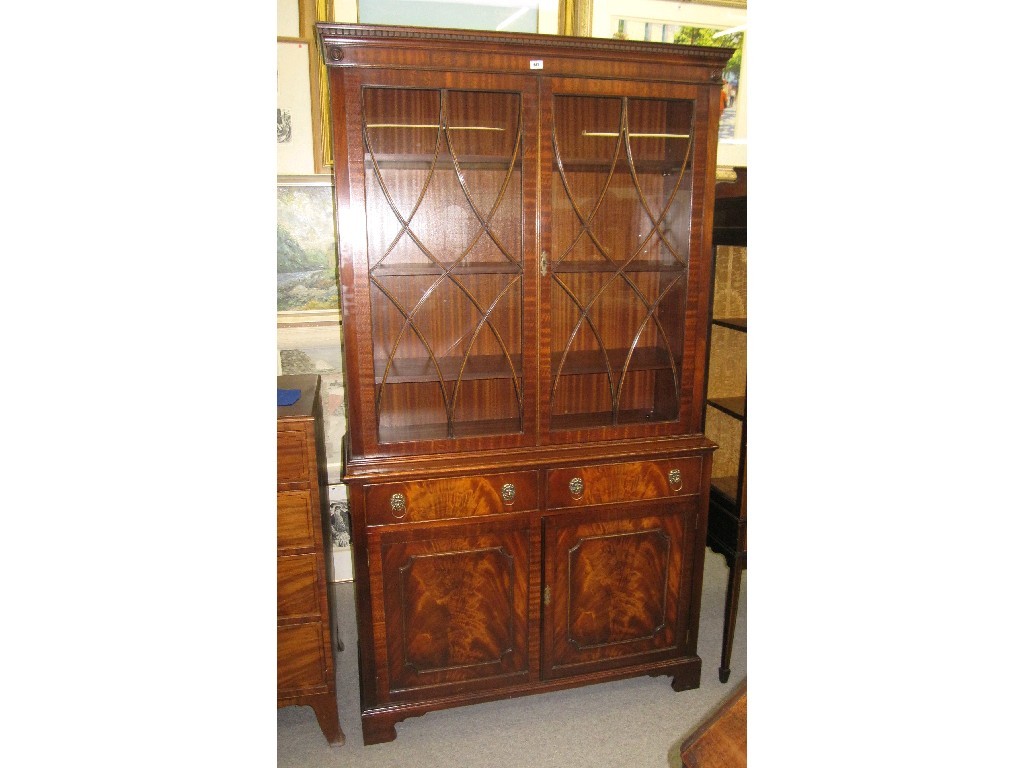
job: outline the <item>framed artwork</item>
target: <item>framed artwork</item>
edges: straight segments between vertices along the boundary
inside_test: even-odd
[[[310,175],[315,173],[314,163],[312,105],[310,86],[310,45],[304,41],[277,41],[277,109],[278,175]]]
[[[279,150],[278,176],[329,174],[333,163],[330,135],[330,119],[325,67],[317,48],[315,24],[318,20],[332,20],[334,12],[334,0],[278,0],[278,134]]]
[[[329,482],[339,482],[341,461],[341,439],[345,430],[342,328],[337,273],[336,243],[332,187],[329,180],[308,177],[277,184],[277,335],[278,373],[291,374],[311,373],[320,375]]]

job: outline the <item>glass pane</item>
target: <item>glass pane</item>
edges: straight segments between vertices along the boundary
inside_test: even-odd
[[[370,271],[374,358],[379,436],[382,442],[522,432],[522,183],[520,95],[511,93],[369,87],[363,89],[368,264]]]
[[[679,414],[683,321],[689,250],[692,167],[693,102],[680,100],[555,96],[554,113],[551,235],[552,299],[551,304],[552,362],[551,402],[553,427],[563,429],[675,420]]]

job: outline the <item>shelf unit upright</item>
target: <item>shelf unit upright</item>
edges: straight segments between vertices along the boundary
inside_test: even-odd
[[[719,670],[720,681],[725,684],[729,677],[741,579],[747,563],[746,462],[747,441],[746,315],[746,170],[739,168],[736,182],[717,184],[713,235],[714,255],[714,297],[710,330],[706,433],[720,445],[713,462],[709,508],[708,545],[714,551],[725,556],[730,571],[727,590],[721,662]]]

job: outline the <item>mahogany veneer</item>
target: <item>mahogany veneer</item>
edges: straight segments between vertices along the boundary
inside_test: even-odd
[[[396,722],[437,709],[644,674],[670,674],[676,691],[699,686],[701,661],[696,652],[713,444],[703,433],[718,102],[725,49],[529,35],[320,23],[318,27],[331,93],[349,428],[344,447],[353,536],[363,738],[367,745],[396,738]]]
[[[324,559],[329,556],[329,515],[327,507],[326,475],[323,466],[324,446],[318,375],[278,376],[278,388],[301,390],[300,399],[292,405],[278,407],[277,435],[278,593],[278,706],[307,705],[313,708],[325,737],[332,746],[344,744],[344,735],[340,727],[337,706],[332,635],[333,624]]]

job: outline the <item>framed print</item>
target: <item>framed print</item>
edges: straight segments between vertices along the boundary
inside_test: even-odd
[[[310,175],[315,173],[314,162],[312,108],[310,81],[310,64],[311,46],[304,41],[277,41],[277,67],[278,175]]]

